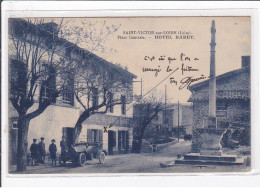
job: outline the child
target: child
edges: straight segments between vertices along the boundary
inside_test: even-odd
[[[36,144],[37,140],[38,139],[33,139],[33,145],[32,143],[30,149],[32,160],[32,166],[37,165],[38,153],[38,145]]]
[[[39,144],[38,145],[39,149],[38,147],[39,151],[39,161],[44,164],[45,158],[46,153],[45,148],[44,138],[42,137],[41,136],[41,140]]]
[[[52,142],[49,147],[50,156],[52,160],[52,166],[54,161],[55,163],[55,167],[56,165],[56,156],[57,148],[55,144],[55,140],[53,139],[50,141]]]

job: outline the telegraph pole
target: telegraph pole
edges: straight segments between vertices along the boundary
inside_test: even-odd
[[[165,106],[164,117],[164,121],[166,127],[166,113],[167,99],[167,85],[165,85]]]
[[[179,100],[178,103],[178,122],[177,120],[178,126],[178,143],[179,141]]]
[[[141,77],[141,100],[143,97],[143,91],[142,93],[143,89],[142,90],[143,87],[143,81]]]

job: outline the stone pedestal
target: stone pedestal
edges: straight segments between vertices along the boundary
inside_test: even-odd
[[[199,165],[197,166],[215,165],[227,166],[236,165],[243,165],[243,161],[244,162],[243,158],[237,158],[237,156],[233,155],[224,155],[222,152],[222,147],[220,143],[221,139],[227,128],[222,128],[220,129],[207,127],[209,128],[206,128],[196,129],[200,136],[201,145],[201,149],[200,153],[191,153],[184,155],[184,158],[175,160],[175,164],[178,165]],[[213,126],[216,121],[217,120],[212,119],[212,125],[208,126]],[[224,126],[222,124],[218,126]]]
[[[219,129],[203,128],[205,129],[200,129],[201,142],[202,142],[200,154],[203,155],[212,155],[221,156],[222,152],[221,149],[222,147],[220,143],[222,137],[225,131],[224,129]]]

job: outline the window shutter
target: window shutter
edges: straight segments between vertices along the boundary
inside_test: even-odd
[[[71,101],[70,102],[71,106],[74,106],[74,90],[72,90],[71,93]]]
[[[92,143],[92,130],[91,129],[87,129],[87,141],[88,143]]]
[[[50,95],[54,95],[55,92],[56,94],[56,71],[54,67],[50,66],[49,67],[49,77],[48,79],[49,91],[50,89],[49,93]],[[56,98],[52,98],[52,103],[56,103]]]
[[[103,129],[99,130],[99,142],[101,145],[100,144],[100,149],[103,149],[103,130],[101,130]]]
[[[113,131],[113,147],[116,147],[116,131]]]
[[[70,96],[71,94],[70,99],[70,105],[73,106],[74,106],[74,76],[72,73],[70,80]]]
[[[129,148],[129,131],[126,131],[126,149],[128,152]]]
[[[118,150],[121,150],[121,133],[122,132],[118,131]]]
[[[95,142],[99,142],[99,138],[100,134],[99,135],[99,130],[93,130],[96,136],[95,138]]]

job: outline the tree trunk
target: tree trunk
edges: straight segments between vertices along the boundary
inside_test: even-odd
[[[26,114],[24,113],[20,114],[19,113],[18,126],[18,137],[17,154],[17,171],[19,172],[24,171],[26,170],[27,162],[27,150],[28,144],[27,139],[29,124],[30,120],[26,118]]]
[[[141,128],[141,131],[138,142],[138,148],[137,152],[140,153],[141,153],[142,144],[142,140],[144,135],[145,128]]]
[[[88,111],[84,111],[79,117],[75,125],[73,139],[73,145],[75,145],[78,141],[79,136],[82,130],[82,124],[86,119],[90,117],[90,112]]]
[[[78,139],[82,129],[82,122],[79,122],[79,120],[76,124],[74,130],[75,128],[73,140],[73,144],[74,146],[77,142],[78,144]]]

